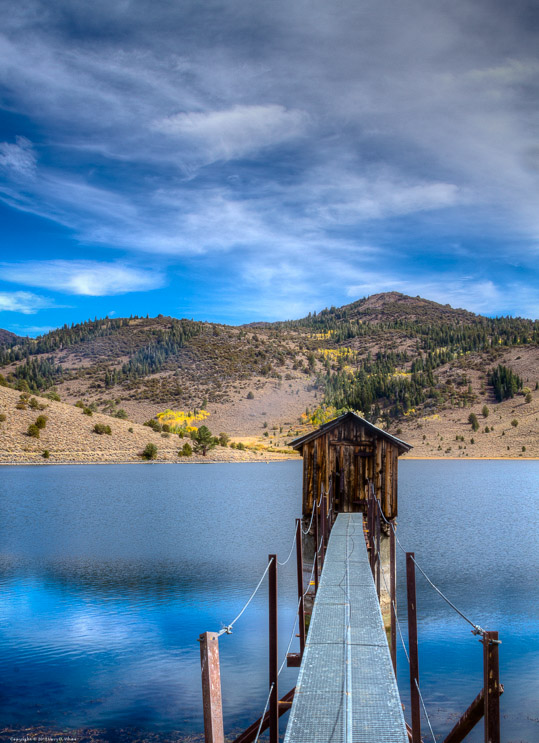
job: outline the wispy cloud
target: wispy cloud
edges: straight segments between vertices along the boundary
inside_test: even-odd
[[[0,312],[18,312],[27,315],[36,313],[42,309],[53,307],[55,303],[51,300],[34,294],[29,292],[20,291],[14,292],[0,292]]]
[[[266,105],[237,105],[225,110],[179,113],[156,122],[155,129],[182,140],[187,144],[199,148],[207,161],[226,160],[243,157],[258,152],[262,149],[280,144],[294,139],[305,132],[308,118],[304,111],[288,110],[282,105],[268,104]]]
[[[515,278],[514,267],[526,267],[530,284],[538,280],[539,190],[537,131],[539,88],[536,31],[516,6],[507,3],[458,0],[449,5],[420,0],[411,3],[342,1],[336,6],[317,0],[306,5],[278,0],[268,5],[218,0],[209,8],[195,0],[148,9],[147,2],[75,4],[29,0],[5,14],[0,43],[0,77],[16,126],[0,147],[0,198],[13,209],[47,218],[68,229],[79,245],[150,254],[180,266],[219,266],[223,277],[237,276],[255,291],[261,307],[305,306],[333,294],[336,303],[351,285],[361,294],[391,286],[484,310],[503,305],[503,292]],[[100,280],[93,273],[58,271],[57,290],[79,294],[112,293],[143,280],[132,275]],[[375,259],[391,267],[391,276],[375,278]],[[524,294],[521,290],[511,297],[517,312]],[[476,276],[474,287],[458,278],[465,274]],[[161,273],[150,273],[150,285],[159,286]],[[227,285],[239,307],[238,290]]]
[[[52,261],[34,261],[16,264],[0,264],[0,276],[3,280],[29,286],[44,288],[70,294],[88,296],[106,296],[138,291],[146,291],[162,287],[165,282],[163,274],[152,270],[145,270],[117,263],[102,263],[87,261],[71,261],[56,260]],[[14,294],[34,297],[34,295],[19,292]]]
[[[20,176],[27,178],[31,178],[35,175],[36,165],[36,157],[31,142],[24,137],[17,136],[14,143],[6,142],[0,142],[0,169],[6,173],[16,178]]]

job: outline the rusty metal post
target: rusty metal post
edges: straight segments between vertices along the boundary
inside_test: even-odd
[[[373,505],[372,494],[369,490],[369,495],[367,501],[367,527],[368,535],[369,557],[369,561],[371,570],[374,576],[373,557],[373,542],[372,538],[373,524]]]
[[[314,530],[315,546],[314,561],[315,565],[314,569],[315,591],[315,595],[318,591],[319,575],[319,555],[318,551],[319,541],[319,510],[317,506],[317,501],[316,499],[313,506],[316,510],[314,517]]]
[[[378,506],[378,498],[375,502],[376,510],[375,514],[376,518],[376,531],[375,529],[376,537],[376,584],[378,600],[380,600],[381,586],[381,556],[380,552],[381,532],[381,523],[380,512]]]
[[[278,617],[277,594],[277,556],[271,554],[267,557],[270,562],[270,566],[268,574],[269,588],[269,676],[269,685],[272,690],[270,695],[269,714],[270,743],[278,743],[279,733],[278,694]]]
[[[391,655],[395,676],[397,671],[396,654],[396,646],[397,642],[396,633],[396,543],[395,534],[392,528],[390,528],[390,582],[391,620]]]
[[[299,629],[300,651],[301,657],[304,651],[306,634],[305,633],[304,591],[303,580],[303,556],[301,519],[296,519],[296,547],[297,569],[297,576],[298,598],[299,605],[298,614]]]
[[[321,560],[323,566],[327,544],[327,502],[325,492],[322,497],[321,508],[322,537],[322,541]]]
[[[499,669],[498,632],[494,631],[485,632],[483,639],[484,671],[484,719],[485,743],[500,743],[500,694]]]
[[[418,688],[419,684],[418,657],[417,620],[416,591],[414,553],[406,552],[407,584],[408,622],[408,631],[410,666],[410,685],[411,707],[412,731],[412,743],[421,743],[420,701]]]
[[[224,743],[224,733],[222,709],[218,633],[206,632],[199,636],[201,665],[205,743]]]

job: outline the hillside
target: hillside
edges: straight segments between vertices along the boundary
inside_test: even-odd
[[[281,449],[289,439],[342,410],[352,408],[414,445],[412,456],[474,457],[497,456],[539,456],[538,439],[539,323],[519,318],[492,319],[419,298],[393,292],[371,296],[340,308],[333,307],[295,321],[276,323],[258,323],[237,327],[164,317],[105,319],[59,329],[37,339],[5,338],[0,343],[0,372],[11,387],[51,395],[65,403],[81,401],[106,419],[130,426],[146,422],[165,409],[183,410],[206,409],[210,415],[206,423],[214,433],[224,431],[242,443]],[[488,375],[501,366],[511,376],[498,401]],[[474,412],[480,427],[474,432],[467,418]],[[79,414],[72,421],[77,430]],[[482,414],[486,404],[489,417]]]

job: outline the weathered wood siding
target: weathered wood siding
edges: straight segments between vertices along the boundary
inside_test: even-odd
[[[361,510],[367,499],[369,479],[373,481],[387,518],[394,518],[397,514],[398,448],[389,441],[376,435],[353,420],[346,420],[341,424],[302,445],[302,454],[304,462],[303,471],[303,514],[310,514],[315,496],[319,496],[322,487],[328,493],[331,481],[335,490],[335,507],[338,512],[355,512]]]

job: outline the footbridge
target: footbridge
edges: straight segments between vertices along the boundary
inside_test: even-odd
[[[222,712],[219,661],[219,637],[230,634],[267,578],[268,602],[268,695],[260,718],[236,738],[233,743],[257,743],[268,729],[270,743],[280,743],[282,730],[279,718],[289,712],[283,743],[423,743],[422,720],[432,741],[442,739],[434,733],[421,688],[419,673],[416,585],[416,569],[440,598],[467,623],[483,645],[483,688],[444,738],[442,743],[461,743],[480,720],[484,720],[485,742],[500,743],[500,696],[504,689],[499,682],[498,632],[484,630],[457,608],[401,543],[397,535],[397,460],[410,446],[353,413],[347,413],[291,443],[303,455],[303,519],[298,519],[289,555],[281,562],[272,553],[255,589],[235,618],[218,632],[206,632],[199,636],[206,743],[225,743]],[[278,616],[278,570],[296,556],[298,602],[296,620],[285,653],[279,657]],[[406,555],[407,646],[396,609],[396,548]],[[397,631],[409,669],[408,724],[405,720],[395,676],[397,657]],[[282,695],[279,678],[284,666],[299,667],[296,686]],[[387,638],[379,601],[384,592],[389,612]],[[304,572],[304,559],[313,565],[307,581]],[[289,652],[295,643],[299,644],[299,652]]]
[[[339,513],[332,528],[321,574],[285,737],[285,743],[408,743],[408,737],[376,590],[369,562],[364,535],[363,513]]]

